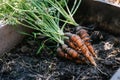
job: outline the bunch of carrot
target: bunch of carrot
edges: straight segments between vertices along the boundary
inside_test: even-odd
[[[89,62],[95,66],[96,66],[96,61],[95,63],[94,57],[97,57],[94,51],[94,49],[90,42],[90,37],[86,30],[81,28],[81,30],[80,28],[76,34],[69,33],[65,33],[65,37],[66,36],[70,38],[64,41],[67,43],[61,46],[63,47],[59,47],[57,50],[57,52],[60,54],[58,55],[67,59],[73,60],[78,63],[85,62],[86,62],[88,58],[88,61],[91,61]],[[87,58],[84,58],[85,57]]]
[[[77,10],[81,2],[81,0],[74,0],[73,6],[71,10],[69,8],[67,4],[67,2],[70,0],[6,0],[0,0],[0,11],[1,9],[0,16],[1,20],[3,20],[5,24],[15,25],[19,24],[37,31],[36,35],[42,35],[49,38],[49,40],[55,41],[56,42],[61,45],[57,50],[58,54],[62,57],[72,60],[79,63],[86,61],[87,58],[95,67],[96,65],[93,55],[94,56],[96,57],[96,55],[92,46],[90,42],[90,39],[88,34],[87,31],[82,28],[78,30],[79,31],[75,34],[69,33],[64,33],[64,28],[66,24],[70,24],[75,26],[79,26],[74,19],[73,16]],[[64,8],[61,3],[62,2],[63,2],[66,9],[66,11]],[[64,25],[60,27],[59,23],[62,22],[63,24]],[[62,20],[60,17],[60,16],[64,17]],[[65,38],[67,37],[68,39]]]

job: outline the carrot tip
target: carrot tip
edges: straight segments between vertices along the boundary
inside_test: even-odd
[[[95,66],[96,66],[98,65],[94,62],[91,63]]]
[[[99,56],[95,55],[94,54],[95,58],[99,58],[97,57]]]
[[[96,62],[94,65],[95,66],[97,66]]]

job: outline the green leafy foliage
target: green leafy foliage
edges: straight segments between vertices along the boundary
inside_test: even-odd
[[[50,38],[50,40],[52,40],[58,43],[63,44],[64,44],[64,34],[63,30],[66,23],[72,24],[74,25],[78,25],[73,18],[73,14],[74,14],[79,5],[81,0],[78,0],[79,3],[77,4],[77,0],[75,0],[75,2],[71,11],[69,9],[67,5],[68,0],[36,0],[0,0],[0,19],[4,21],[5,24],[15,25],[19,24],[32,29],[36,30],[40,34],[42,35]],[[59,23],[59,22],[61,21],[65,23],[61,29]],[[59,19],[61,14],[66,20]],[[67,12],[63,7],[63,6],[67,8]],[[77,6],[75,7],[76,4]]]

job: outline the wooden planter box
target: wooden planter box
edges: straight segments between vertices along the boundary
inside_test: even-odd
[[[118,5],[110,4],[105,2],[101,2],[105,0],[82,0],[79,10],[77,10],[77,12],[75,16],[74,16],[76,20],[79,24],[81,21],[85,22],[83,21],[87,22],[86,21],[90,23],[97,23],[98,26],[96,26],[103,30],[105,30],[111,33],[116,35],[120,35],[120,7]],[[70,4],[73,3],[74,0],[71,0]]]
[[[21,31],[25,31],[25,28],[21,27],[23,26],[12,27],[14,26],[5,25],[0,22],[0,54],[7,52],[20,42],[24,37],[24,35],[21,35],[18,31],[18,30]]]

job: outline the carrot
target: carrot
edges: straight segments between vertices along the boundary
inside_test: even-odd
[[[79,58],[80,55],[77,53],[78,52],[73,49],[69,47],[65,44],[63,44],[62,47],[62,49],[66,51],[71,57],[75,59],[78,58]]]
[[[56,49],[58,50],[57,51],[59,56],[73,61],[77,63],[85,63],[86,62],[85,58],[80,58],[82,59],[78,58],[75,59],[67,53],[65,53],[60,47]]]
[[[86,63],[86,59],[85,58],[83,59],[79,60],[81,59],[76,59],[75,62],[78,63]]]
[[[83,54],[91,63],[92,64],[95,66],[96,66],[95,60],[94,59],[86,45],[85,45],[83,40],[82,42],[82,39],[77,35],[70,33],[66,33],[65,35],[69,37],[72,42],[80,48]]]
[[[69,46],[77,51],[80,51],[80,47],[79,49],[76,45],[73,44],[75,43],[72,42],[68,39],[64,41],[69,45]]]
[[[96,56],[97,58],[96,52],[95,54],[94,49],[90,42],[90,37],[86,30],[84,29],[80,29],[77,33],[80,37],[83,41],[84,40],[85,45],[87,46],[89,50],[95,58]]]
[[[57,51],[59,56],[67,59],[72,60],[72,57],[69,57],[71,56],[66,53],[65,54],[61,48],[57,48]]]

